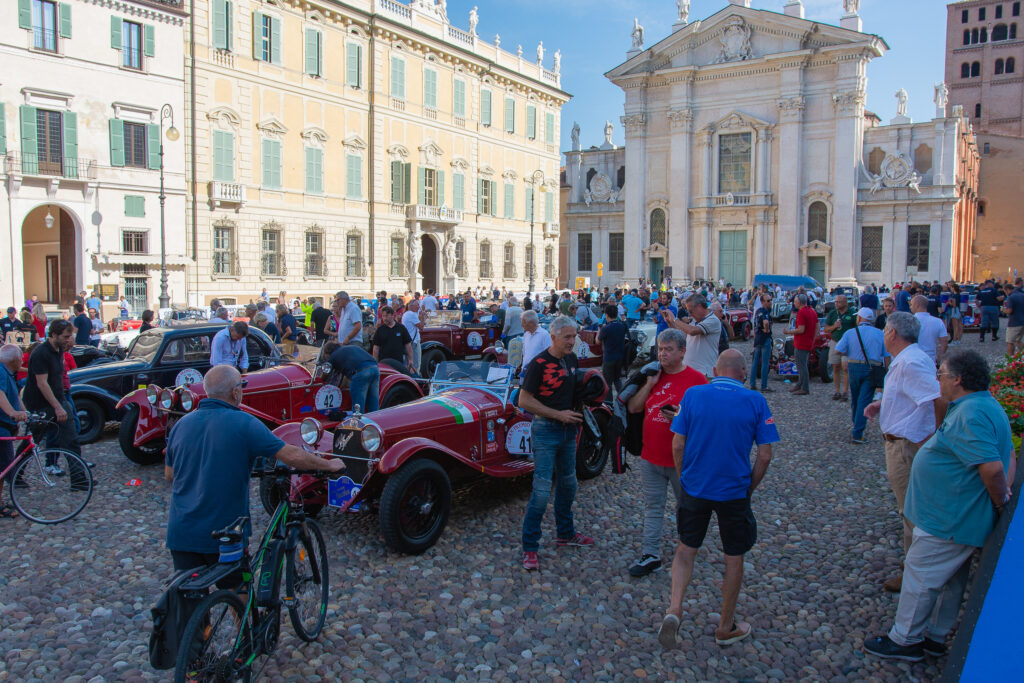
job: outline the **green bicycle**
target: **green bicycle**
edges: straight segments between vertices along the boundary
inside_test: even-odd
[[[192,596],[214,587],[240,583],[238,589],[223,589],[212,592],[200,601],[186,624],[179,646],[175,670],[175,681],[249,681],[253,676],[253,663],[259,657],[273,652],[279,641],[282,605],[287,608],[293,628],[302,640],[311,642],[317,639],[325,623],[329,589],[328,561],[322,533],[314,520],[307,518],[302,509],[288,504],[286,495],[282,494],[253,560],[243,541],[249,517],[241,517],[229,526],[212,534],[220,543],[221,563],[195,571],[179,588]],[[292,475],[305,474],[324,477],[326,473],[315,471],[300,471],[279,467],[272,470],[256,470],[253,477],[274,477],[274,486],[287,490]],[[284,596],[281,592],[282,577],[285,582]]]

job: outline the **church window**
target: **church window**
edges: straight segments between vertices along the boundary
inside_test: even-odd
[[[998,24],[993,28],[992,33],[992,40],[993,42],[1006,40],[1008,36],[1008,29],[1007,25],[1003,24]]]
[[[907,260],[907,266],[917,267],[919,273],[927,272],[929,268],[930,225],[910,225],[908,231]]]
[[[656,208],[651,212],[650,219],[650,244],[666,245],[666,215],[664,210],[660,208]]]
[[[869,153],[868,160],[868,171],[872,174],[877,175],[881,173],[881,165],[885,158],[885,152],[880,148],[876,147]]]
[[[969,45],[970,41],[970,31],[969,29],[965,29],[963,33],[963,45]]]
[[[980,62],[975,61],[971,65],[971,77],[976,77],[980,76]]]
[[[961,78],[970,78],[970,64],[965,62],[961,66]]]
[[[751,185],[751,164],[752,152],[751,133],[746,133],[719,135],[719,194],[736,193],[749,193]]]
[[[861,245],[861,271],[872,272],[881,272],[882,266],[883,228],[880,226],[862,226]]]
[[[808,210],[808,242],[817,241],[827,244],[827,227],[828,211],[827,207],[823,202],[815,201],[810,206]]]
[[[999,75],[1004,73],[1004,59],[997,59],[995,62],[994,74]]]
[[[932,149],[926,144],[920,144],[914,152],[914,166],[916,171],[923,175],[930,171],[932,167]]]
[[[980,118],[982,114],[982,107],[981,103],[976,103],[974,117],[976,118]]]
[[[624,188],[626,180],[626,175],[625,166],[623,166],[618,168],[617,175],[617,187],[620,189]]]
[[[1005,73],[1009,74],[1015,72],[1015,59],[1012,57],[1007,57],[1005,64]]]

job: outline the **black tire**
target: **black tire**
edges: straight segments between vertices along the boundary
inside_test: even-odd
[[[439,348],[434,348],[423,351],[421,357],[421,364],[419,369],[421,376],[427,379],[432,378],[438,364],[447,360],[446,354]]]
[[[260,479],[259,488],[259,494],[260,500],[264,508],[268,515],[273,515],[284,494],[275,484],[276,477],[265,476]],[[304,504],[303,511],[307,517],[314,518],[318,517],[323,508],[323,504]]]
[[[496,362],[497,358],[494,354],[484,354],[481,361],[488,363],[492,363]]]
[[[134,438],[139,415],[139,407],[131,403],[127,408],[124,416],[119,425],[118,436],[119,445],[128,459],[136,464],[145,466],[159,464],[163,461],[164,440],[157,440],[141,446],[134,446]]]
[[[610,418],[608,414],[602,411],[594,411],[593,415],[597,421],[602,438],[599,444],[595,443],[588,429],[581,427],[581,434],[577,445],[576,460],[576,471],[577,479],[584,480],[595,478],[601,474],[607,463],[612,445],[607,437]]]
[[[380,499],[379,522],[381,532],[388,546],[397,551],[408,554],[420,554],[435,544],[443,531],[450,513],[452,492],[449,478],[444,468],[432,460],[420,459],[409,462],[388,478]]]
[[[10,489],[12,503],[23,517],[39,524],[56,524],[72,519],[81,512],[90,500],[93,489],[92,473],[83,458],[72,452],[60,449],[37,449],[33,454],[21,460],[13,472]],[[62,469],[62,475],[48,474],[44,469],[49,463]]]
[[[286,603],[293,628],[301,639],[307,642],[315,641],[323,629],[330,589],[328,563],[326,548],[319,526],[313,520],[306,520],[305,529],[300,532],[297,546],[288,557],[286,575]]]
[[[384,409],[404,404],[421,397],[412,387],[403,384],[392,387],[385,393],[380,402],[380,407]]]
[[[188,681],[223,680],[251,680],[251,672],[248,668],[240,672],[233,667],[236,658],[248,659],[248,653],[236,653],[234,649],[237,640],[247,651],[253,642],[249,620],[244,620],[245,606],[233,590],[219,590],[204,598],[197,606],[187,623],[180,639],[174,677],[175,683],[184,683]],[[239,624],[244,632],[239,640]]]
[[[817,352],[818,362],[818,375],[822,383],[832,383],[833,379],[833,369],[831,364],[829,364],[829,349],[822,349]]]
[[[79,443],[86,444],[94,442],[99,439],[107,420],[107,415],[104,409],[92,399],[81,397],[75,400],[75,407],[80,424]]]

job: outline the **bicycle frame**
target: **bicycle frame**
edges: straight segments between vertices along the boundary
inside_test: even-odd
[[[17,450],[10,464],[0,474],[0,479],[2,479],[18,465],[20,461],[28,457],[35,452],[37,445],[31,432],[21,436],[0,437],[0,441],[10,441],[14,442],[27,440],[28,444],[18,452]]]

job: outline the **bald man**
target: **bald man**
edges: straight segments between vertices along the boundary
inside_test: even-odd
[[[750,497],[765,475],[772,456],[772,443],[780,441],[774,419],[763,395],[744,386],[747,370],[744,356],[734,348],[720,353],[710,384],[688,388],[671,425],[674,434],[672,447],[675,469],[680,478],[681,492],[677,515],[678,544],[673,563],[670,605],[659,632],[659,642],[666,648],[675,648],[685,592],[692,577],[695,559],[706,535],[712,512],[717,516],[725,558],[725,571],[719,624],[715,633],[716,644],[724,646],[743,640],[751,633],[751,624],[734,620],[736,604],[742,581],[744,555],[755,544],[757,533],[756,522],[751,507]],[[751,467],[750,454],[753,443],[758,445],[756,461]]]
[[[336,459],[327,460],[284,442],[272,433],[256,418],[240,410],[243,382],[239,371],[230,365],[217,365],[208,370],[203,382],[206,395],[195,411],[184,416],[171,430],[166,453],[165,476],[172,484],[166,539],[175,570],[218,563],[218,540],[211,538],[211,532],[227,526],[240,517],[249,517],[249,491],[250,471],[257,460],[277,460],[296,469],[338,472],[344,469],[343,461]],[[250,529],[246,529],[246,543]]]
[[[931,315],[928,311],[929,299],[922,295],[916,295],[911,299],[910,306],[913,316],[920,321],[921,327],[918,339],[918,345],[932,360],[938,366],[941,362],[948,345],[948,333],[942,320]]]

